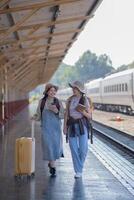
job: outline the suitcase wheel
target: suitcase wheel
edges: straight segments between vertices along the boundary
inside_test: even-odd
[[[34,178],[35,174],[34,172],[32,173],[27,175],[28,180],[29,179]]]
[[[20,180],[22,177],[22,176],[18,174],[19,175],[16,175],[14,176],[16,180]]]
[[[31,177],[31,175],[27,175],[27,179],[30,179]]]
[[[33,178],[35,175],[34,171],[31,175]]]
[[[18,174],[13,177],[17,180],[22,180],[20,179],[24,178],[25,175],[21,174]],[[26,176],[28,180],[35,177],[35,173],[34,172],[30,174],[27,174]]]

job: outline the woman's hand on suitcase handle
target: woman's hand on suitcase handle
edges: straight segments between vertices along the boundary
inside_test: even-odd
[[[37,114],[34,114],[31,118],[31,120],[36,120],[37,116]]]

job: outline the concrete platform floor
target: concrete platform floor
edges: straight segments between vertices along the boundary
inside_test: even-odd
[[[35,130],[36,146],[36,174],[34,179],[28,180],[25,176],[22,180],[16,181],[14,178],[14,154],[15,138],[22,136],[30,136],[30,127],[29,112],[27,108],[15,118],[6,126],[4,135],[0,134],[0,200],[130,200],[134,199],[134,197],[129,192],[99,161],[93,154],[89,151],[85,165],[83,176],[83,178],[75,180],[74,177],[72,162],[69,149],[68,144],[64,143],[64,150],[65,158],[61,158],[57,163],[57,178],[51,178],[48,171],[47,163],[42,160],[42,156],[40,140],[40,126],[38,122],[36,122]]]

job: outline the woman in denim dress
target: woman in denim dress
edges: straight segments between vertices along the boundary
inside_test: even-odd
[[[58,88],[57,86],[51,84],[47,84],[44,92],[44,96],[39,102],[36,113],[34,116],[34,119],[37,120],[41,120],[41,139],[42,143],[43,159],[48,161],[48,165],[49,169],[51,175],[54,176],[56,175],[56,168],[55,161],[60,158],[63,154],[62,136],[61,125],[61,117],[62,119],[64,115],[64,111],[63,106],[61,102],[55,96],[57,92]]]

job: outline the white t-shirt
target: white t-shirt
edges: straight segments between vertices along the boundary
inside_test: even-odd
[[[75,119],[82,118],[83,116],[83,114],[77,111],[76,108],[78,105],[81,97],[73,96],[71,99],[70,105],[69,108],[69,115]],[[85,98],[85,105],[87,109],[91,106],[90,105],[89,102],[87,98]]]

